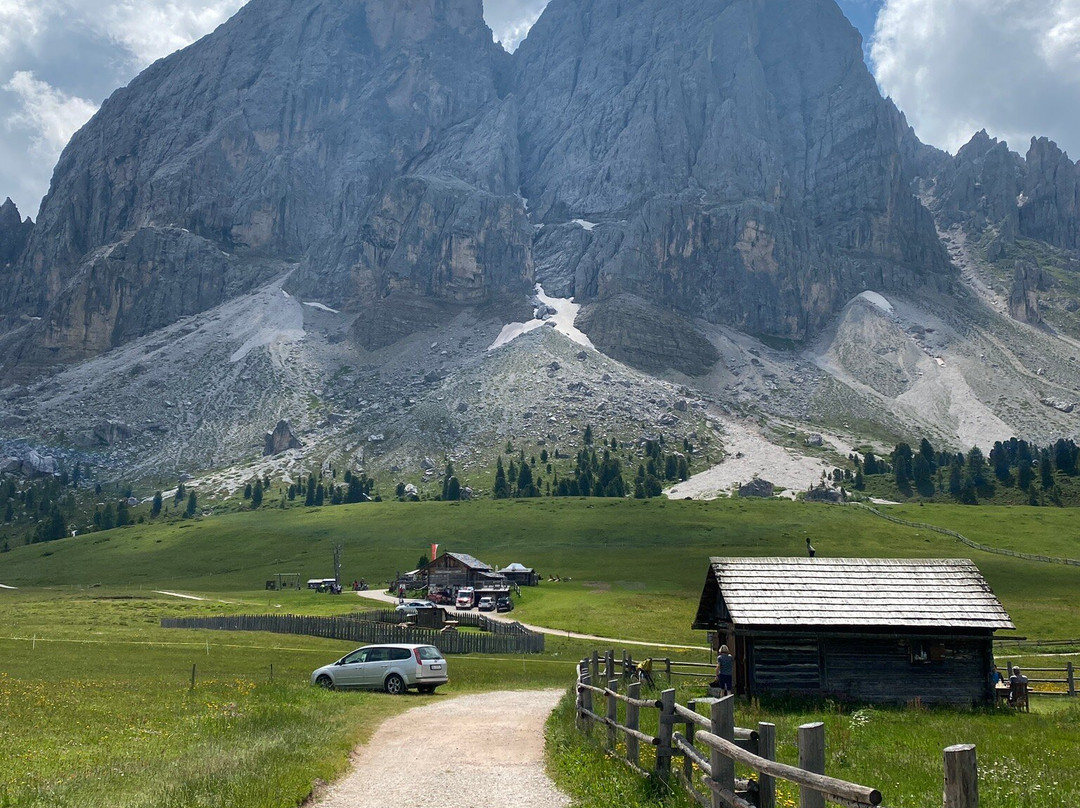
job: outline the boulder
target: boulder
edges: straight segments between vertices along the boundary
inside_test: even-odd
[[[297,449],[302,448],[303,444],[292,432],[289,421],[281,420],[272,432],[266,433],[265,439],[264,456],[276,455],[291,449]]]
[[[133,433],[130,426],[120,421],[108,420],[97,423],[93,428],[91,437],[94,444],[100,446],[110,447],[130,438]]]
[[[58,473],[58,465],[54,457],[50,456],[43,456],[34,450],[30,450],[26,458],[22,460],[20,469],[23,476],[34,478],[37,477],[56,476]]]
[[[812,447],[820,447],[824,445],[824,440],[822,435],[815,433],[811,433],[805,440],[805,445]]]
[[[17,473],[20,471],[22,462],[19,457],[7,457],[5,458],[0,458],[0,473]]]
[[[1045,406],[1053,408],[1063,413],[1069,414],[1073,412],[1076,406],[1074,402],[1071,402],[1057,399],[1050,397],[1045,397],[1039,400]]]
[[[760,498],[769,498],[773,496],[775,488],[774,484],[764,479],[756,478],[750,482],[740,487],[739,492],[739,497]]]

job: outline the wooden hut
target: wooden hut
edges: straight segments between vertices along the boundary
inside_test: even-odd
[[[515,562],[510,564],[506,567],[497,571],[510,582],[518,584],[520,586],[537,586],[539,583],[539,575],[534,569],[525,567],[524,565]]]
[[[868,702],[989,703],[995,698],[990,681],[993,635],[996,630],[1016,628],[974,564],[968,559],[712,558],[693,628],[715,632],[714,648],[726,643],[735,657],[735,692],[750,696],[773,692],[799,692]]]

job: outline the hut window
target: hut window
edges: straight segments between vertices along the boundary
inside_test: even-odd
[[[930,648],[928,642],[920,640],[913,640],[910,645],[911,655],[911,662],[914,664],[923,664],[930,662]]]

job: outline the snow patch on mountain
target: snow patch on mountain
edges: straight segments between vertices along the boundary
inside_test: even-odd
[[[488,351],[503,347],[522,335],[545,325],[549,325],[573,341],[585,347],[594,348],[593,344],[586,335],[574,325],[582,305],[574,303],[573,298],[557,298],[547,295],[540,284],[536,284],[536,300],[541,304],[544,311],[543,315],[524,323],[513,323],[506,325],[493,343],[489,346]]]

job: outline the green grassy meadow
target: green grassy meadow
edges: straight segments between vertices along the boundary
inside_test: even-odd
[[[975,551],[936,532],[899,526],[859,509],[805,503],[592,500],[385,503],[317,509],[265,510],[155,525],[139,525],[0,553],[0,583],[17,589],[0,589],[0,791],[0,806],[297,806],[322,782],[346,771],[349,751],[391,713],[460,692],[570,685],[574,662],[595,645],[549,636],[546,654],[526,658],[454,657],[451,684],[433,697],[323,692],[308,686],[309,672],[348,651],[349,644],[310,637],[160,629],[162,616],[280,612],[332,614],[371,606],[357,597],[262,590],[275,572],[297,572],[305,579],[332,574],[332,544],[344,542],[343,578],[381,582],[412,566],[433,542],[501,566],[517,561],[569,580],[523,589],[514,617],[559,629],[662,644],[704,645],[703,635],[689,630],[710,555],[801,555],[808,536],[822,556],[969,557],[977,563],[1017,624],[1019,635],[1046,640],[1080,638],[1080,567],[1041,564]],[[828,716],[831,772],[883,788],[890,806],[924,805],[940,786],[941,748],[953,742],[979,743],[985,806],[1018,807],[1037,784],[1059,783],[1054,792],[1078,796],[1080,777],[1065,762],[1077,743],[1077,708],[1043,699],[1029,717],[962,711],[872,710],[868,721],[833,705],[740,705],[739,723],[772,720],[782,727]],[[1070,535],[1070,510],[927,505],[889,509],[903,518],[949,527],[987,545],[1057,556],[1080,556],[1080,539]],[[596,785],[614,782],[616,765],[552,724],[552,772],[581,805],[602,805]],[[655,803],[663,795],[631,779],[624,781],[624,808]],[[703,660],[705,652],[663,650],[653,654]],[[184,600],[156,590],[197,595],[205,600]]]

